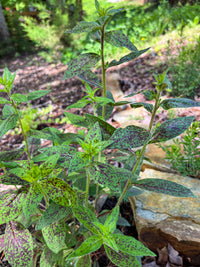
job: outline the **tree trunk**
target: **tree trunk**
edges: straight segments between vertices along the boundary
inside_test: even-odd
[[[3,12],[2,6],[1,5],[1,1],[0,4],[0,43],[4,41],[6,41],[10,39],[10,37],[7,26]]]

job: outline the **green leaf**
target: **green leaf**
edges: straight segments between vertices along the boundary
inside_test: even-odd
[[[27,141],[28,143],[29,151],[32,158],[38,151],[41,145],[41,141],[38,139],[33,137],[29,137]]]
[[[90,255],[86,255],[81,257],[80,257],[76,263],[75,262],[75,267],[84,267],[89,266],[87,267],[91,266],[91,260]]]
[[[0,220],[0,224],[6,223],[11,220],[15,219],[22,211],[22,206],[24,202],[26,195],[21,193],[22,194],[18,194],[15,192],[8,192],[4,194],[1,194],[0,197],[0,215],[1,213]]]
[[[132,184],[142,189],[155,192],[157,193],[161,193],[170,195],[178,197],[191,197],[196,198],[196,197],[192,192],[192,191],[184,186],[171,181],[160,179],[149,178],[147,179],[138,180]]]
[[[84,108],[90,101],[86,99],[82,99],[73,104],[68,106],[65,110],[67,110],[73,108]]]
[[[41,90],[37,91],[29,92],[26,96],[28,100],[34,100],[39,98],[49,93],[50,92],[52,91],[50,90]]]
[[[83,127],[87,127],[88,125],[88,124],[85,118],[81,116],[66,112],[64,112],[65,115],[70,122],[71,124]]]
[[[27,103],[28,101],[28,99],[25,95],[17,93],[15,95],[14,93],[11,97],[12,100],[18,103],[22,103],[23,102]]]
[[[114,30],[116,31],[110,31],[105,33],[105,41],[109,43],[114,46],[119,47],[125,47],[132,51],[137,52],[138,52],[138,50],[128,38],[128,37],[119,30]]]
[[[87,32],[91,32],[99,28],[99,25],[95,22],[90,22],[82,21],[80,22],[72,29],[65,32],[66,33],[78,33]]]
[[[133,178],[133,176],[132,172],[128,171],[128,170],[115,167],[111,165],[97,162],[94,162],[93,164],[89,166],[89,173],[91,178],[100,184],[105,187],[107,187],[116,192],[120,192],[120,188],[119,183],[127,180]]]
[[[139,147],[147,143],[150,137],[150,133],[146,130],[143,128],[137,126],[131,125],[124,128],[118,128],[111,137],[110,140],[114,142],[108,147],[111,148],[116,148],[121,149],[134,148]]]
[[[48,159],[41,165],[40,166],[41,174],[43,178],[46,177],[54,170],[58,160],[60,158],[60,154],[59,153],[48,157]]]
[[[15,110],[12,106],[6,105],[3,107],[2,114],[3,114],[3,118],[6,118],[10,116],[15,114]]]
[[[10,161],[19,157],[23,154],[24,150],[25,149],[17,149],[9,151],[4,151],[0,152],[0,161]]]
[[[97,87],[102,87],[101,85],[101,81],[100,83],[98,76],[90,70],[88,69],[86,70],[77,76],[84,81],[93,85]]]
[[[106,97],[111,100],[111,104],[107,105],[105,105],[105,120],[109,119],[113,111],[113,106],[115,105],[115,101],[111,92],[109,91],[106,92]],[[97,112],[98,116],[102,116],[102,110],[103,110],[102,106],[101,106],[97,108]]]
[[[0,250],[1,252],[5,250],[5,234],[1,234],[0,237]]]
[[[68,259],[72,259],[71,258],[83,256],[91,253],[97,250],[102,246],[103,242],[101,236],[95,236],[95,235],[88,238],[80,245],[78,249],[77,249],[69,255]]]
[[[160,105],[163,109],[167,110],[173,108],[185,108],[194,107],[198,107],[200,106],[200,102],[197,102],[190,99],[184,98],[175,98],[173,99],[166,99],[162,101]]]
[[[72,209],[75,216],[86,228],[95,234],[98,235],[100,234],[100,231],[98,227],[94,225],[95,222],[99,222],[97,218],[96,217],[95,213],[93,212],[88,208],[84,207],[80,205],[78,206],[72,208]]]
[[[76,203],[77,197],[75,193],[71,187],[65,182],[62,180],[58,178],[48,178],[50,179],[43,180],[40,184],[42,185],[43,189],[46,193],[50,199],[51,199],[58,204],[64,206],[68,206],[73,205]]]
[[[111,248],[105,245],[104,245],[106,253],[108,257],[113,263],[119,267],[131,266],[132,267],[141,267],[141,265],[135,257],[127,253],[119,251],[120,252],[117,252]]]
[[[148,112],[152,113],[153,111],[153,105],[148,103],[139,102],[129,105],[133,108],[137,108],[143,106]]]
[[[162,142],[173,138],[180,135],[182,133],[190,126],[192,122],[195,118],[195,116],[189,116],[187,117],[182,117],[169,120],[165,122],[160,126],[157,128],[156,129],[150,142],[151,143]]]
[[[6,99],[2,97],[0,97],[0,104],[11,104],[9,103],[11,102]]]
[[[87,70],[91,68],[100,60],[100,56],[98,54],[92,53],[86,53],[81,55],[80,55],[76,57],[76,58],[72,60],[68,63],[68,67],[67,70],[64,75],[64,79],[67,79],[78,75],[83,73]]]
[[[40,260],[40,267],[50,267],[54,266],[55,262],[56,264],[55,254],[47,247],[45,247],[41,255]]]
[[[138,57],[142,54],[149,50],[149,48],[146,49],[138,51],[131,52],[131,53],[123,57],[118,61],[114,60],[109,63],[108,67],[116,66],[121,64],[132,60]]]
[[[25,214],[26,218],[29,218],[34,212],[41,201],[43,197],[42,193],[39,190],[37,186],[33,185],[32,185],[29,190],[25,200],[24,199],[23,206],[23,213]]]
[[[109,232],[107,233],[113,233],[115,231],[119,215],[119,206],[115,208],[114,208],[111,213],[107,218],[104,224],[104,226],[108,229],[105,229]]]
[[[27,267],[31,267],[31,265],[33,258],[33,243],[32,236],[29,231],[30,230],[26,229],[20,224],[17,222],[11,221],[7,224],[5,232],[5,253],[6,257],[11,265],[14,267],[22,267],[26,266]]]
[[[88,133],[85,138],[85,141],[88,142],[92,141],[93,143],[97,142],[102,141],[102,136],[100,127],[98,122],[96,122],[90,129],[88,132]]]
[[[72,214],[72,211],[70,207],[64,207],[52,201],[49,206],[45,211],[41,217],[36,225],[36,230],[40,230],[49,225],[56,222],[62,220],[60,219],[66,218]]]
[[[16,126],[18,118],[18,115],[16,114],[14,114],[10,116],[6,119],[1,122],[0,127],[0,138],[5,134],[11,129],[12,129]]]
[[[68,175],[69,174],[71,173],[79,170],[86,166],[88,164],[88,160],[85,158],[84,157],[85,154],[82,152],[77,152],[77,153],[73,155],[72,159],[71,159],[68,171]]]
[[[114,234],[114,236],[116,243],[119,248],[120,251],[123,252],[127,253],[133,256],[156,256],[155,254],[146,247],[140,242],[134,238],[133,237],[119,234]]]
[[[9,185],[26,185],[29,183],[26,181],[21,179],[17,176],[11,173],[7,173],[9,172],[5,173],[4,175],[0,176],[0,181],[2,184]]]
[[[98,0],[95,0],[95,6],[98,13],[100,9],[100,6]]]
[[[119,8],[121,9],[111,9],[106,13],[109,15],[113,15],[111,16],[115,15],[115,14],[120,12],[124,10],[124,8]]]
[[[48,247],[56,254],[65,247],[66,247],[65,242],[66,235],[66,231],[67,231],[65,222],[62,219],[62,221],[51,223],[53,224],[49,225],[42,229],[42,233],[45,241]]]

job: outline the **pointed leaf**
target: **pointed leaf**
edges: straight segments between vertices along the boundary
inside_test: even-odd
[[[97,250],[102,246],[103,242],[101,237],[99,236],[92,236],[88,238],[76,249],[76,250],[69,255],[68,259],[72,259],[71,258],[83,256],[91,253]]]
[[[55,262],[55,254],[47,247],[45,247],[41,255],[40,260],[40,267],[50,267],[54,266]]]
[[[75,267],[84,267],[89,266],[87,267],[91,266],[91,260],[90,255],[86,255],[81,257],[80,257],[76,263],[75,262]]]
[[[173,108],[183,108],[196,107],[200,107],[200,102],[197,102],[190,99],[184,98],[176,98],[172,99],[166,99],[162,101],[160,105],[163,109],[167,110]]]
[[[123,57],[118,61],[114,60],[113,61],[109,63],[108,67],[116,66],[121,64],[132,60],[138,57],[142,54],[149,50],[149,48],[146,49],[138,51],[131,52],[131,53]]]
[[[155,192],[157,193],[161,193],[170,195],[178,197],[191,197],[196,198],[196,197],[192,192],[192,191],[184,186],[171,181],[161,179],[147,178],[149,179],[144,179],[136,181],[133,185],[142,189]]]
[[[11,104],[9,103],[11,102],[6,99],[2,97],[0,97],[0,104]]]
[[[27,97],[26,96],[22,94],[16,93],[17,94],[13,94],[11,97],[11,99],[17,103],[22,103],[23,102],[27,103],[28,101]]]
[[[82,21],[78,23],[73,29],[66,31],[66,33],[76,33],[87,32],[91,32],[99,28],[99,25],[95,22],[90,22]]]
[[[98,13],[100,9],[100,6],[98,0],[95,0],[95,6]]]
[[[3,116],[3,118],[6,118],[14,114],[15,114],[15,109],[13,107],[9,105],[5,105],[3,108],[2,112]]]
[[[57,254],[59,251],[65,247],[66,247],[65,242],[66,234],[67,228],[66,230],[66,225],[64,221],[58,221],[60,222],[55,222],[50,225],[49,225],[42,229],[42,233],[45,241],[47,245],[53,252]]]
[[[117,252],[111,248],[105,245],[104,245],[106,253],[108,257],[113,263],[119,267],[131,266],[132,267],[141,267],[141,265],[135,257],[127,253],[119,251],[120,252]]]
[[[60,158],[60,154],[59,153],[51,156],[49,156],[49,158],[40,166],[41,174],[43,178],[48,176],[54,169],[56,165],[59,158]]]
[[[21,179],[17,176],[11,173],[7,173],[9,172],[5,173],[4,175],[0,176],[0,182],[5,185],[25,185],[30,184],[26,181]]]
[[[41,145],[41,141],[40,140],[33,137],[29,137],[27,141],[28,143],[29,151],[32,158],[38,151]]]
[[[93,85],[97,87],[102,87],[101,85],[101,81],[100,83],[98,76],[90,70],[88,69],[86,70],[77,76],[84,81]]]
[[[88,133],[85,138],[86,143],[87,142],[92,141],[95,143],[96,142],[102,141],[102,136],[100,127],[98,122],[96,122],[90,129],[88,132]]]
[[[150,142],[151,143],[162,142],[173,138],[180,135],[182,133],[190,126],[192,122],[195,118],[195,116],[189,116],[187,117],[182,117],[169,120],[165,122],[160,126],[157,128],[156,129]]]
[[[137,108],[143,106],[148,112],[152,113],[153,109],[153,105],[148,103],[139,102],[129,105],[133,108]]]
[[[73,114],[68,112],[64,112],[65,116],[67,117],[71,124],[79,126],[86,127],[88,126],[88,124],[85,118],[81,116]]]
[[[40,91],[35,91],[31,92],[26,95],[29,101],[30,100],[34,100],[39,98],[49,93],[50,92],[52,91],[50,90],[38,90]]]
[[[113,15],[111,16],[115,15],[115,14],[120,12],[124,10],[124,8],[119,8],[121,9],[111,9],[106,13],[109,15]]]
[[[115,208],[114,208],[111,213],[107,218],[104,224],[104,226],[108,229],[106,230],[110,233],[113,233],[115,231],[117,224],[117,223],[119,216],[119,206]]]
[[[83,73],[87,70],[91,68],[100,60],[100,56],[98,54],[92,53],[87,53],[78,56],[74,59],[69,62],[67,70],[64,75],[64,79],[67,79],[78,75]]]
[[[138,50],[128,38],[128,37],[119,30],[114,30],[116,31],[110,31],[105,33],[105,41],[109,43],[114,46],[119,47],[125,47],[132,51],[138,52]]]
[[[134,148],[139,147],[145,144],[146,144],[150,137],[150,133],[146,130],[143,128],[137,126],[131,125],[124,128],[118,128],[111,137],[110,140],[114,143],[110,145],[109,148],[116,148],[121,149]]]
[[[44,180],[40,183],[43,187],[43,189],[46,193],[50,199],[51,199],[58,204],[64,206],[68,206],[73,205],[76,203],[77,197],[75,193],[71,187],[65,182],[62,180],[58,178],[50,178],[45,180]]]
[[[106,92],[106,97],[112,101],[112,103],[108,105],[105,105],[105,120],[109,119],[112,113],[114,108],[112,107],[115,105],[115,101],[111,92],[109,91]],[[97,108],[97,112],[98,116],[102,116],[102,110],[103,110],[102,106],[101,106]]]
[[[87,99],[82,99],[73,104],[68,106],[65,110],[71,109],[74,108],[83,108],[84,107],[89,103],[91,102]]]
[[[18,119],[18,115],[16,114],[14,114],[10,116],[6,119],[1,122],[0,127],[0,138],[5,134],[11,129],[13,129],[16,125]]]
[[[0,251],[1,253],[4,249],[5,251],[5,234],[1,234],[0,237]]]
[[[27,267],[31,267],[31,265],[33,258],[33,243],[32,236],[29,231],[30,230],[26,229],[20,224],[18,222],[10,221],[7,225],[5,233],[5,254],[10,264],[14,267],[22,267],[26,266]]]
[[[56,202],[51,202],[49,206],[45,211],[41,217],[36,225],[36,230],[40,230],[45,227],[55,222],[59,221],[64,218],[66,218],[72,214],[72,211],[70,207],[64,207],[55,203]]]
[[[128,171],[128,170],[115,167],[111,165],[97,162],[96,163],[94,162],[93,164],[89,166],[89,173],[91,178],[105,187],[107,187],[114,191],[119,192],[120,191],[119,184],[120,182],[125,181],[129,179],[133,178],[133,176],[132,172]]]
[[[23,154],[24,150],[25,149],[17,149],[9,151],[4,151],[0,152],[0,161],[10,161],[19,157]]]
[[[70,163],[68,171],[68,175],[69,174],[73,172],[75,172],[85,167],[88,163],[88,162],[87,158],[84,158],[84,155],[86,155],[82,152],[77,152],[77,153],[73,155],[71,160]]]

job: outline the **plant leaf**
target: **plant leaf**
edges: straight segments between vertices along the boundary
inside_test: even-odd
[[[113,15],[111,16],[115,15],[115,14],[120,12],[124,10],[124,8],[119,8],[121,9],[111,9],[106,13],[109,15]]]
[[[108,229],[106,230],[110,233],[113,233],[115,231],[119,215],[119,206],[115,208],[114,208],[111,213],[107,218],[104,224],[104,226]]]
[[[71,124],[79,126],[86,127],[88,126],[88,124],[85,118],[81,116],[73,114],[68,112],[64,112],[65,116],[67,117]]]
[[[2,112],[3,116],[3,118],[6,118],[14,114],[16,114],[15,111],[15,110],[12,106],[8,105],[4,105]]]
[[[2,184],[9,185],[25,185],[30,184],[26,181],[21,179],[17,176],[14,174],[8,172],[4,174],[5,175],[0,176],[0,181]]]
[[[99,25],[95,22],[80,21],[74,28],[65,32],[66,33],[78,33],[87,32],[91,32],[98,29],[99,27]]]
[[[109,91],[106,92],[106,97],[111,100],[111,103],[109,105],[105,105],[105,120],[109,119],[112,113],[114,108],[113,106],[115,105],[115,101],[111,92]],[[98,116],[102,116],[102,110],[103,110],[102,106],[100,106],[97,108],[97,112]]]
[[[17,149],[9,151],[4,151],[0,152],[0,161],[10,161],[19,157],[23,154],[24,150],[25,149]]]
[[[52,91],[50,90],[41,90],[37,91],[29,92],[26,96],[30,102],[30,100],[33,100],[37,99],[49,93],[50,92]]]
[[[83,256],[91,253],[97,250],[102,246],[103,242],[101,236],[95,236],[95,235],[88,238],[73,252],[68,256],[68,259],[72,259],[71,258]]]
[[[90,129],[88,132],[88,133],[85,138],[86,143],[87,142],[90,142],[91,141],[95,143],[96,142],[102,141],[102,136],[100,127],[98,122],[96,122]]]
[[[114,142],[108,147],[111,148],[125,149],[130,148],[135,148],[143,145],[146,144],[150,137],[150,133],[146,130],[143,128],[137,126],[131,125],[124,128],[118,128],[111,137],[110,140]]]
[[[64,75],[64,79],[67,79],[78,75],[83,73],[87,70],[91,68],[100,60],[100,56],[98,54],[92,53],[86,53],[78,56],[74,59],[69,62],[67,70]]]
[[[45,247],[41,255],[40,260],[40,267],[50,267],[54,266],[55,260],[55,254],[47,247]]]
[[[110,31],[105,33],[105,41],[109,43],[114,46],[119,47],[125,47],[132,51],[137,52],[138,52],[138,50],[128,38],[128,37],[119,30],[114,30],[116,31]]]
[[[131,266],[132,267],[141,267],[141,265],[135,257],[127,253],[119,251],[120,252],[117,252],[111,248],[105,245],[104,245],[106,253],[108,257],[113,263],[119,267]]]
[[[197,102],[190,99],[184,98],[174,98],[172,99],[166,99],[162,101],[160,105],[163,109],[167,110],[173,108],[183,108],[194,107],[198,107],[200,106],[200,102]]]
[[[5,232],[5,254],[10,264],[14,267],[22,267],[26,266],[27,267],[31,267],[31,265],[33,258],[33,243],[32,236],[29,231],[29,230],[24,228],[22,225],[17,222],[13,221],[10,221],[7,225]]]
[[[77,153],[73,155],[72,159],[71,159],[68,171],[68,175],[69,174],[71,173],[79,170],[86,166],[88,164],[88,160],[85,158],[84,157],[84,153],[82,152],[77,152]]]
[[[64,207],[52,201],[49,206],[45,211],[41,217],[40,218],[36,225],[36,230],[40,230],[47,226],[64,218],[66,218],[72,214],[72,211],[70,207]]]
[[[91,266],[91,260],[90,255],[86,255],[81,257],[80,257],[76,263],[75,262],[75,267],[82,267]]]
[[[142,189],[155,192],[157,193],[161,193],[178,197],[191,197],[196,198],[196,197],[192,192],[192,191],[184,186],[171,181],[160,179],[149,178],[147,179],[137,180],[137,181],[133,183],[133,185]]]
[[[173,138],[180,135],[182,133],[190,126],[192,122],[195,118],[195,116],[189,116],[187,117],[182,117],[169,120],[165,122],[160,126],[157,128],[156,129],[150,142],[151,143],[162,142]]]
[[[101,81],[100,83],[98,76],[90,70],[88,69],[86,70],[77,76],[84,81],[93,85],[97,87],[102,87],[101,85]]]
[[[123,57],[118,61],[114,60],[109,63],[108,67],[116,66],[121,64],[132,60],[138,57],[142,54],[149,50],[149,48],[143,50],[137,51],[132,52],[127,55]]]
[[[32,158],[38,151],[41,145],[41,141],[38,139],[33,137],[29,137],[27,141],[28,143],[29,151]]]
[[[73,108],[83,108],[89,103],[91,102],[87,99],[82,99],[73,104],[68,106],[65,110],[67,110]]]
[[[148,103],[138,102],[137,103],[131,104],[129,105],[133,108],[137,108],[143,106],[148,112],[152,113],[153,109],[153,105]]]
[[[43,228],[42,231],[43,236],[47,245],[53,252],[57,254],[59,251],[65,247],[66,247],[65,242],[66,235],[66,231],[67,231],[65,222],[62,220],[63,221],[58,221],[51,224]]]
[[[14,93],[11,97],[11,99],[17,103],[19,103],[19,104],[23,102],[27,103],[28,101],[28,99],[25,95],[17,93],[15,95]]]
[[[5,251],[5,234],[1,234],[0,237],[0,251],[1,253],[4,249]]]
[[[58,153],[53,155],[52,155],[48,157],[48,158],[44,163],[40,165],[40,168],[41,174],[43,178],[46,177],[54,170],[58,160],[60,158],[60,154]]]
[[[1,122],[0,127],[0,138],[5,134],[11,129],[13,129],[16,125],[18,119],[18,115],[16,114],[14,114],[10,116],[6,119]]]
[[[10,101],[5,98],[1,97],[0,98],[0,104],[10,104]]]

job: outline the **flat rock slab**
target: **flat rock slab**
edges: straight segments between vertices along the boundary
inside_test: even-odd
[[[189,257],[199,258],[199,267],[200,265],[200,180],[169,173],[162,172],[151,169],[145,169],[145,171],[140,174],[141,178],[159,178],[172,181],[183,185],[191,189],[193,193],[198,197],[196,198],[182,198],[146,191],[142,194],[138,196],[130,198],[135,220],[136,226],[138,233],[139,240],[152,250],[155,251],[159,248],[160,249],[170,244],[180,253],[184,256]]]

